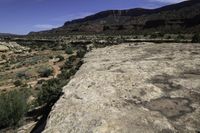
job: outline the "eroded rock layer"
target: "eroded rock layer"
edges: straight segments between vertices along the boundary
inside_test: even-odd
[[[45,133],[53,133],[57,132],[64,133],[68,132],[75,133],[87,133],[91,132],[100,133],[140,133],[171,132],[196,132],[200,131],[200,44],[167,44],[139,43],[137,44],[125,44],[97,49],[93,50],[86,55],[84,60],[85,62],[81,68],[67,86],[63,88],[64,94],[55,105],[50,114],[45,131]]]

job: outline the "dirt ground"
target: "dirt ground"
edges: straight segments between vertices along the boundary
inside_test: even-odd
[[[60,68],[63,64],[65,61],[60,62],[56,62],[55,59],[51,59],[48,57],[55,57],[58,55],[62,55],[66,60],[67,56],[67,53],[66,55],[64,51],[56,51],[46,50],[42,51],[31,51],[28,55],[27,52],[18,54],[14,53],[10,51],[8,52],[0,53],[1,57],[2,55],[6,55],[7,64],[9,62],[13,62],[8,65],[7,66],[8,69],[4,70],[1,71],[0,74],[2,77],[0,80],[0,91],[7,91],[12,90],[16,88],[14,84],[12,83],[17,80],[22,80],[16,76],[18,73],[23,72],[28,72],[28,74],[29,78],[22,81],[25,85],[25,83],[29,85],[34,88],[38,81],[41,80],[48,80],[52,78],[57,77],[58,74],[60,74]],[[53,70],[53,75],[45,78],[39,77],[37,72],[39,68],[43,68],[41,67],[51,67]],[[0,66],[5,69],[5,64],[1,64]]]

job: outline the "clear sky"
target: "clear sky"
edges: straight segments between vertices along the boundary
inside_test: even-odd
[[[65,21],[71,20],[73,19],[80,18],[102,11],[110,9],[126,9],[138,7],[149,8],[155,8],[163,6],[168,4],[175,3],[179,2],[184,0],[0,0],[0,33],[9,33],[22,34],[26,34],[31,31],[37,31],[50,29],[56,27],[63,25]]]

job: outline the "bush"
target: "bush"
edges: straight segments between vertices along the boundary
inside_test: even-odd
[[[21,78],[23,78],[27,79],[28,77],[28,76],[25,71],[21,71],[16,74],[17,78],[23,79]]]
[[[49,56],[50,59],[53,59],[53,56]]]
[[[167,39],[171,39],[171,36],[169,35],[165,38]]]
[[[154,39],[158,37],[158,35],[157,34],[153,34],[149,37],[152,39]]]
[[[62,73],[58,75],[58,78],[63,79],[65,80],[70,78],[73,74],[68,70],[64,70],[66,69],[62,70]],[[70,68],[70,70],[71,70],[71,69]]]
[[[177,36],[178,41],[179,40],[185,39],[185,36],[184,36],[180,34]]]
[[[69,69],[73,67],[73,62],[72,62],[68,60],[68,62],[67,60],[62,68],[63,69]]]
[[[38,71],[40,77],[48,77],[52,75],[53,71],[51,68],[40,68]]]
[[[73,62],[77,60],[76,59],[77,57],[73,55],[69,57],[68,60],[69,62]]]
[[[16,80],[14,83],[15,86],[17,87],[22,85],[22,82],[20,80]]]
[[[199,34],[195,34],[192,38],[192,43],[200,43],[200,35]]]
[[[67,47],[65,51],[67,55],[68,54],[70,54],[68,55],[73,54],[73,49],[71,47]]]
[[[63,61],[64,59],[65,58],[61,55],[57,55],[56,58],[59,58],[59,61]]]
[[[42,79],[43,80],[39,80],[37,83],[37,84],[41,84],[46,81]]]
[[[83,58],[86,52],[85,50],[79,50],[77,53],[77,57],[79,58]]]
[[[48,104],[54,103],[62,94],[62,86],[63,86],[60,80],[58,79],[51,79],[49,80],[45,82],[47,83],[43,83],[38,94],[38,96],[37,100],[40,105],[47,103]]]
[[[26,101],[27,99],[24,93],[19,91],[12,91],[5,94],[0,94],[0,128],[4,128],[10,126],[17,126],[22,119],[26,112],[28,108]]]
[[[164,38],[164,33],[159,33],[161,32],[157,33],[157,36],[162,38],[163,36]]]
[[[1,55],[1,57],[3,60],[6,59],[6,55],[2,54],[4,55]]]

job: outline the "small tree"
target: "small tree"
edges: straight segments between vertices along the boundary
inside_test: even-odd
[[[195,34],[192,38],[192,43],[200,43],[200,35],[199,34]]]

